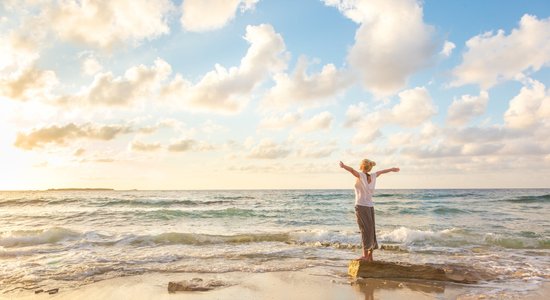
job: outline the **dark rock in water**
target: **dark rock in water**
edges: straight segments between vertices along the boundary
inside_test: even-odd
[[[37,291],[36,289],[34,293],[37,294],[44,292],[44,290],[42,289],[38,289]]]
[[[192,278],[194,279],[175,282],[169,282],[168,287],[168,293],[174,293],[178,291],[208,291],[217,288],[227,286],[230,284],[217,280],[211,280],[205,281],[200,278]]]
[[[387,262],[381,261],[369,262],[362,260],[351,260],[348,269],[348,274],[354,277],[373,278],[402,279],[419,279],[424,280],[447,281],[461,283],[475,283],[481,280],[485,280],[489,279],[489,274],[482,274],[470,268],[456,265],[416,265],[397,262]]]

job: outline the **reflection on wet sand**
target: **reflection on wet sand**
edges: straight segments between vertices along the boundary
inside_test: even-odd
[[[442,295],[445,291],[445,283],[439,282],[400,281],[389,280],[385,279],[361,278],[357,278],[352,281],[351,284],[357,292],[364,294],[364,300],[385,299],[384,294],[391,293],[392,299],[400,299],[395,297],[399,295],[402,295],[402,299],[409,299],[411,294],[406,292],[421,292],[419,293],[415,293],[415,299],[432,299]],[[394,292],[399,290],[404,292],[402,293],[398,294]]]

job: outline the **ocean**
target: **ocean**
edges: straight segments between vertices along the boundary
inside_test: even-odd
[[[352,190],[238,190],[208,191],[12,191],[0,192],[0,293],[5,294],[47,287],[73,288],[96,281],[117,277],[155,272],[185,272],[202,273],[295,271],[313,267],[325,267],[328,276],[346,278],[348,260],[361,256],[360,237],[354,214],[354,195]],[[377,190],[374,198],[378,242],[384,249],[375,251],[374,259],[423,264],[460,264],[493,275],[492,279],[472,285],[472,289],[490,294],[503,292],[520,295],[536,289],[544,282],[550,280],[550,189],[451,189],[432,190]]]

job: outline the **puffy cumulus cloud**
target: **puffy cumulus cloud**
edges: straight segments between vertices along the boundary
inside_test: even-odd
[[[398,132],[393,134],[388,137],[388,143],[389,147],[395,148],[399,148],[407,146],[418,145],[422,145],[431,144],[442,138],[442,129],[438,127],[438,126],[431,122],[425,122],[422,128],[419,132]]]
[[[444,56],[447,57],[449,57],[452,53],[452,52],[456,47],[457,46],[453,43],[449,41],[445,41],[443,48],[440,53]]]
[[[0,73],[10,73],[15,72],[21,69],[27,68],[35,63],[35,62],[39,57],[39,46],[41,38],[41,35],[31,35],[20,32],[12,31],[4,35],[0,34],[0,54]]]
[[[4,97],[13,100],[25,101],[35,99],[50,99],[54,97],[53,92],[54,87],[59,83],[59,81],[54,71],[46,70],[46,71],[38,69],[34,66],[30,66],[26,68],[5,76],[0,77],[0,97]]]
[[[521,129],[524,128],[530,128],[542,122],[546,122],[550,124],[549,119],[550,121],[550,92],[541,82],[534,80],[529,80],[528,85],[523,87],[520,91],[518,95],[511,100],[508,108],[504,115],[504,119],[508,127]]]
[[[352,84],[352,79],[348,72],[339,70],[332,64],[324,65],[320,72],[312,75],[307,74],[307,67],[308,63],[305,57],[300,57],[295,70],[293,74],[279,73],[274,75],[275,85],[266,94],[262,101],[262,105],[268,108],[276,108],[283,109],[293,104],[300,105],[307,107],[313,107],[321,105],[331,100],[336,95]]]
[[[259,0],[184,0],[181,8],[182,10],[181,23],[184,29],[197,32],[218,29],[222,27],[235,17],[236,12],[239,8],[242,12],[253,9]]]
[[[85,139],[105,140],[103,141],[111,140],[121,134],[125,134],[134,132],[133,128],[123,125],[100,125],[87,123],[80,125],[70,123],[62,126],[55,125],[38,128],[33,129],[26,133],[22,132],[18,132],[14,145],[19,148],[29,150],[42,147],[48,144],[52,144],[63,145],[72,140],[87,138]]]
[[[214,150],[218,148],[217,146],[204,141],[200,141],[195,139],[189,138],[179,138],[181,139],[174,140],[167,145],[166,149],[170,152],[201,152]]]
[[[509,35],[505,35],[504,31],[500,30],[495,34],[488,32],[474,37],[466,42],[467,50],[463,55],[463,62],[453,70],[453,74],[456,78],[450,85],[457,86],[468,84],[479,84],[483,89],[487,89],[499,82],[515,78],[518,74],[530,69],[536,71],[550,63],[550,18],[539,20],[536,16],[525,15],[520,19],[519,28],[513,30]]]
[[[432,26],[423,23],[423,11],[419,1],[412,0],[325,0],[325,4],[337,7],[347,17],[361,24],[355,35],[355,43],[349,51],[348,59],[350,66],[358,71],[366,88],[377,96],[385,96],[393,94],[405,86],[409,76],[425,67],[429,66],[436,55],[439,42],[434,38],[435,30]]]
[[[82,68],[82,73],[91,76],[95,75],[103,69],[103,67],[99,62],[94,56],[88,56],[83,59],[81,70]]]
[[[367,144],[371,143],[382,136],[382,132],[380,130],[378,125],[374,124],[374,122],[370,124],[366,122],[362,122],[358,127],[356,133],[352,138],[352,144],[354,145]]]
[[[460,144],[473,143],[501,142],[514,140],[528,135],[528,132],[524,130],[511,129],[500,125],[493,125],[491,126],[481,127],[477,126],[462,128],[459,129],[451,128],[446,129],[444,133],[447,139],[451,142]]]
[[[297,127],[293,130],[299,133],[306,133],[321,130],[325,130],[329,129],[334,119],[331,113],[327,111],[324,111],[314,116],[309,119],[305,120]]]
[[[283,145],[279,144],[275,142],[270,139],[262,139],[259,143],[253,146],[252,147],[248,155],[249,158],[260,159],[274,159],[283,158],[289,155],[291,151]]]
[[[295,142],[296,151],[296,155],[301,158],[324,158],[329,157],[333,153],[338,150],[338,148],[335,142],[323,142],[307,140],[299,140]]]
[[[168,145],[168,151],[175,152],[186,152],[192,150],[193,148],[197,143],[197,141],[193,139],[180,139],[175,141],[174,141]]]
[[[228,128],[215,122],[211,120],[206,120],[206,121],[202,123],[199,130],[207,134],[211,134],[215,133],[226,132],[229,130]]]
[[[156,151],[161,149],[161,144],[159,143],[148,143],[135,140],[137,141],[133,141],[130,145],[131,150],[141,152],[151,152]]]
[[[170,31],[167,22],[167,14],[174,8],[169,0],[161,0],[155,1],[145,0],[65,0],[65,1],[45,2],[42,7],[44,17],[51,26],[53,31],[62,39],[86,44],[108,50],[127,42],[136,43],[142,40],[155,38]]]
[[[434,160],[442,158],[450,158],[473,159],[476,157],[484,156],[489,157],[498,157],[499,153],[498,152],[504,147],[504,143],[494,142],[480,142],[470,143],[472,142],[462,143],[447,139],[443,136],[437,139],[427,139],[421,135],[414,135],[406,144],[401,147],[400,153],[407,158]]]
[[[91,106],[125,106],[133,104],[137,101],[155,97],[164,80],[166,80],[172,71],[170,65],[162,59],[156,59],[154,65],[149,67],[142,65],[133,67],[127,70],[124,75],[115,77],[111,72],[99,73],[94,76],[93,82],[75,95],[62,96],[57,99],[60,104],[69,105],[78,105],[87,104]]]
[[[137,132],[144,135],[151,134],[155,132],[160,129],[173,127],[176,126],[172,124],[171,120],[162,120],[153,125],[144,126],[140,128],[139,128]]]
[[[361,102],[357,104],[353,104],[349,106],[346,112],[346,118],[343,125],[345,127],[352,127],[363,119],[367,113],[367,105],[363,102]]]
[[[391,120],[397,124],[407,127],[415,127],[420,125],[437,113],[437,109],[435,106],[427,89],[423,87],[418,87],[416,88],[407,90],[399,93],[400,102],[391,109]]]
[[[39,57],[40,42],[44,35],[41,29],[35,28],[39,25],[32,21],[23,25],[20,31],[12,31],[4,35],[0,34],[0,98],[5,98],[18,101],[25,101],[39,99],[48,99],[53,96],[52,93],[53,89],[59,82],[55,72],[50,70],[42,70],[36,67],[36,62]]]
[[[269,74],[278,72],[286,67],[287,58],[285,52],[285,45],[281,36],[269,24],[263,24],[256,26],[247,26],[245,38],[250,44],[246,55],[242,58],[239,66],[227,69],[220,65],[216,65],[214,70],[207,73],[195,86],[180,76],[176,76],[161,92],[164,97],[183,103],[185,109],[197,111],[204,111],[224,113],[235,113],[241,110],[250,100],[250,94]]]
[[[401,149],[401,153],[406,156],[418,159],[427,158],[432,158],[453,157],[461,155],[461,145],[450,145],[443,143],[436,143],[434,144],[425,145],[419,146],[414,146],[404,147]]]
[[[258,128],[260,130],[281,130],[297,124],[301,120],[302,116],[298,113],[288,112],[283,115],[279,116],[271,116],[263,118],[260,122]]]
[[[485,91],[481,91],[479,96],[464,95],[459,99],[455,99],[450,106],[448,110],[447,122],[452,125],[462,125],[466,124],[469,120],[476,116],[482,115],[485,111],[489,100],[489,94]]]
[[[358,130],[352,139],[352,144],[367,144],[382,136],[381,128],[387,125],[396,124],[404,127],[413,128],[425,124],[422,131],[426,130],[429,119],[437,113],[437,108],[434,104],[426,88],[422,87],[416,87],[399,93],[399,102],[393,106],[388,108],[383,108],[370,112],[366,112],[366,105],[361,103],[355,105],[351,105],[346,113],[347,117],[344,125],[355,127]]]
[[[503,148],[505,145],[502,143],[488,143],[484,144],[474,143],[468,143],[470,144],[465,144],[462,146],[461,153],[462,154],[466,156],[478,156],[493,155]]]

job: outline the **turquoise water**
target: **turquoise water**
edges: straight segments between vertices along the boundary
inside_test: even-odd
[[[38,191],[0,192],[0,288],[2,293],[49,286],[72,287],[103,279],[149,272],[223,272],[235,271],[260,272],[297,270],[315,266],[324,266],[344,277],[348,260],[360,256],[360,239],[353,209],[354,196],[352,190],[248,190],[244,191]],[[374,198],[378,241],[388,249],[375,251],[375,259],[421,263],[462,264],[494,274],[494,279],[477,286],[496,291],[524,291],[536,288],[542,282],[550,279],[550,189],[527,189],[523,190],[378,190]]]

